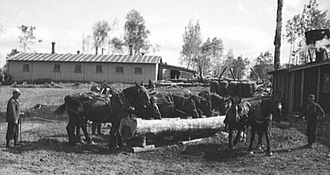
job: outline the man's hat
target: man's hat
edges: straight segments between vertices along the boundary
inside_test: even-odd
[[[315,99],[315,95],[314,94],[310,94],[308,98],[311,99]]]
[[[16,93],[21,94],[21,91],[19,89],[15,89],[14,88],[13,93]]]

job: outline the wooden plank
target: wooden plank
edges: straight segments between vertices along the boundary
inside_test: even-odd
[[[130,152],[135,153],[143,152],[152,151],[156,149],[155,145],[148,145],[144,147],[131,147]]]

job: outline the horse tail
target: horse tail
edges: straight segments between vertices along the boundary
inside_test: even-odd
[[[60,116],[64,114],[63,113],[67,110],[67,104],[69,104],[69,102],[72,98],[72,96],[68,95],[64,98],[64,100],[65,102],[52,113],[56,116]]]
[[[56,116],[61,116],[66,110],[66,103],[63,104],[54,111],[53,114]]]

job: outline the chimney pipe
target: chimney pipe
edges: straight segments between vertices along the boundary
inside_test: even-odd
[[[133,55],[133,45],[131,43],[129,46],[129,55]]]
[[[52,52],[50,53],[55,54],[55,42],[50,43],[52,44]]]
[[[78,56],[80,53],[80,51],[78,49],[77,52]]]

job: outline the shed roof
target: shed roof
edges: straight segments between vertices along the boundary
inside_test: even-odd
[[[99,62],[108,63],[142,63],[153,64],[160,63],[162,57],[160,56],[137,55],[104,55],[82,54],[60,54],[40,53],[19,53],[7,59],[7,61],[23,61],[44,62],[96,62],[101,63]]]
[[[269,74],[273,74],[277,72],[292,72],[305,69],[316,67],[320,67],[321,66],[330,64],[330,60],[325,60],[318,62],[314,62],[303,65],[299,65],[288,69],[286,68],[281,69],[268,72]]]
[[[303,65],[295,67],[294,67],[289,70],[290,72],[304,69],[315,67],[319,67],[325,65],[330,64],[330,61],[329,60],[325,60],[323,61],[322,61],[310,63]]]

